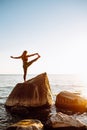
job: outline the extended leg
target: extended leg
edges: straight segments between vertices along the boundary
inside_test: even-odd
[[[28,61],[28,65],[27,63],[28,67],[33,63],[39,59],[40,58],[39,54],[38,57],[33,60],[32,59],[29,63]]]

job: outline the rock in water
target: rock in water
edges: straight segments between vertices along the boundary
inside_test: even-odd
[[[63,91],[59,93],[56,97],[56,103],[55,103],[57,108],[62,108],[73,111],[74,112],[83,112],[87,111],[87,100],[73,93],[67,91]]]
[[[43,106],[47,105],[45,106],[50,106],[52,103],[52,95],[49,82],[48,78],[46,73],[43,73],[29,80],[24,83],[18,83],[12,91],[8,98],[7,99],[5,105],[7,107],[15,107],[13,106],[22,107],[20,106],[29,107],[38,107]]]
[[[75,128],[83,128],[84,129],[86,127],[81,121],[77,119],[73,116],[68,115],[60,112],[57,113],[53,114],[55,113],[51,114],[51,116],[49,118],[48,124],[50,129],[50,127],[55,128],[64,128],[62,129],[66,128],[66,130],[70,129],[68,130],[70,130],[71,127],[72,129],[73,130],[74,129],[75,130]]]
[[[21,121],[10,126],[5,130],[43,130],[43,124],[38,120],[28,119],[24,119],[26,120],[21,120]]]

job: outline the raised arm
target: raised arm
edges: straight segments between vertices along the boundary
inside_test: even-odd
[[[32,57],[30,56],[38,55],[39,57],[39,54],[38,53],[34,53],[34,54],[27,55],[27,57]]]
[[[22,57],[20,56],[16,57],[12,56],[10,56],[11,58],[16,59],[20,59]]]

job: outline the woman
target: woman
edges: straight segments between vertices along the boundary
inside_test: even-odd
[[[23,75],[24,81],[26,81],[27,70],[30,65],[41,57],[40,56],[38,53],[30,54],[32,55],[27,55],[27,51],[25,50],[21,56],[15,57],[11,56],[11,58],[18,59],[22,59],[23,63],[24,77]],[[37,55],[37,58],[34,59],[28,62],[28,57],[35,56],[33,55]]]

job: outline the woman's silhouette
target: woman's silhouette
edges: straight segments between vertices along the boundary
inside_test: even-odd
[[[23,63],[24,76],[23,77],[25,82],[26,80],[27,70],[30,65],[41,57],[40,56],[38,53],[36,53],[28,55],[26,49],[22,54],[22,55],[17,57],[11,56],[11,58],[18,59],[22,59]],[[35,56],[33,55],[37,55],[38,56],[34,59],[28,62],[28,57]]]

